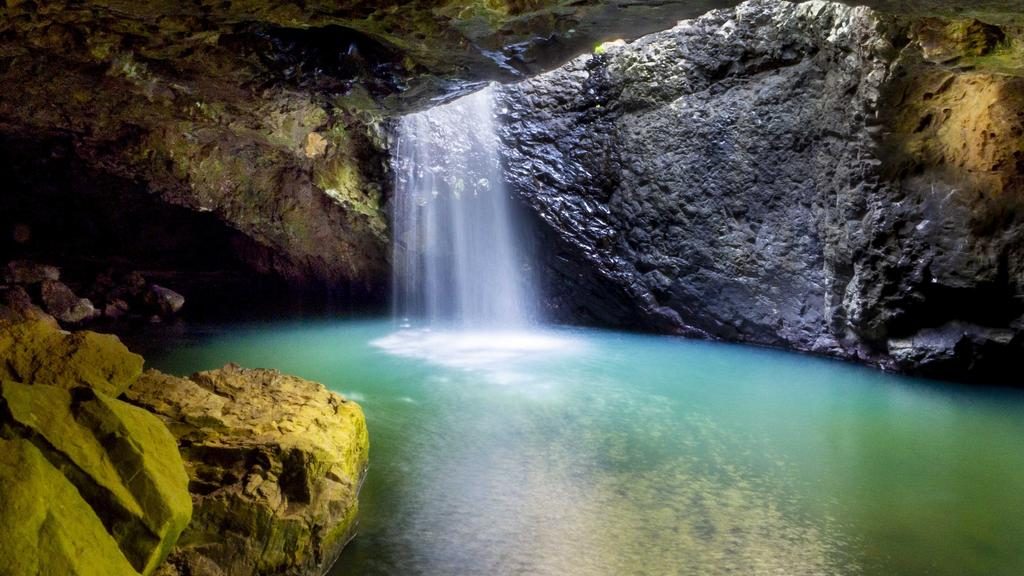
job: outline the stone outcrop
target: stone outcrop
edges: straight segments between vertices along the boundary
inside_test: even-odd
[[[505,155],[513,186],[540,219],[551,249],[552,306],[566,317],[792,348],[951,377],[996,374],[1022,350],[1024,282],[1023,210],[1024,74],[1012,64],[1022,46],[1003,29],[975,22],[907,21],[881,16],[868,9],[815,1],[802,4],[757,0],[716,12],[626,45],[607,45],[552,72],[503,89]]]
[[[56,468],[31,441],[22,439],[10,440],[0,439],[0,483],[3,487],[3,496],[0,500],[0,531],[4,544],[0,551],[5,574],[17,575],[64,574],[80,576],[118,576],[136,573],[91,507],[81,497],[75,485]]]
[[[5,462],[0,503],[0,564],[9,575],[30,575],[48,573],[129,575],[155,573],[191,517],[192,506],[188,491],[188,478],[174,438],[157,416],[115,398],[141,372],[141,358],[127,351],[115,338],[89,333],[63,334],[52,319],[0,326],[0,364],[6,371],[0,378],[0,458]]]
[[[179,312],[185,303],[185,299],[182,295],[167,288],[157,285],[152,285],[146,296],[146,302],[162,316],[170,316]]]
[[[14,310],[0,303],[0,463],[0,571],[13,576],[57,573],[89,575],[181,574],[186,575],[323,574],[355,533],[359,490],[367,465],[368,438],[362,409],[319,384],[269,370],[247,370],[231,365],[183,379],[151,371],[141,374],[142,358],[128,351],[115,337],[88,332],[64,333],[53,319],[32,308]]]
[[[0,80],[20,90],[0,93],[0,170],[4,148],[25,149],[37,145],[46,152],[12,159],[35,172],[56,161],[48,151],[67,148],[75,185],[66,185],[65,202],[73,202],[83,195],[78,182],[104,176],[119,182],[107,196],[142,195],[211,216],[249,241],[236,254],[256,271],[281,276],[296,285],[342,287],[368,300],[383,292],[388,276],[388,246],[385,190],[388,181],[382,128],[385,114],[428,105],[432,99],[464,91],[483,80],[510,79],[556,65],[572,53],[611,35],[632,37],[703,9],[683,3],[587,2],[330,2],[217,2],[204,0],[187,6],[162,0],[100,2],[84,6],[74,2],[13,2],[0,8]],[[51,226],[47,204],[21,222],[0,216],[4,237],[10,227],[34,231],[25,245],[37,243]],[[4,188],[14,208],[24,209],[36,195],[32,181],[26,190]],[[134,226],[159,226],[157,222],[137,222]]]
[[[713,8],[734,6],[736,1],[668,2],[530,0],[407,2],[356,1],[295,3],[278,0],[247,2],[196,1],[186,6],[165,0],[78,3],[64,0],[46,3],[10,2],[0,8],[0,80],[19,89],[0,93],[0,149],[40,148],[48,152],[15,159],[37,169],[55,160],[49,150],[66,149],[74,171],[66,195],[72,200],[83,196],[80,182],[105,177],[119,182],[108,196],[137,195],[215,218],[225,229],[249,241],[236,254],[257,271],[280,275],[294,283],[344,287],[368,299],[381,292],[388,275],[386,199],[388,177],[382,129],[385,117],[467,91],[485,80],[513,80],[551,68],[604,40],[636,37]],[[870,0],[874,4],[902,13],[944,15],[954,12],[984,16],[1019,13],[1013,0],[992,0],[967,6],[953,0],[922,0],[914,3]],[[0,221],[28,245],[45,236],[50,225],[45,205],[30,221]],[[18,196],[13,206],[26,206],[37,191],[9,188],[4,193]]]
[[[355,534],[358,492],[367,464],[368,443],[364,417],[359,406],[325,389],[322,385],[269,370],[249,370],[230,365],[219,370],[197,373],[188,380],[148,371],[127,391],[128,400],[161,416],[177,438],[189,473],[195,516],[169,560],[164,573],[188,575],[321,574],[332,565],[349,539]]]
[[[69,324],[76,324],[93,319],[100,314],[89,299],[78,297],[68,286],[57,280],[44,280],[40,286],[41,300],[46,311],[60,321]]]
[[[60,331],[53,319],[44,318],[36,320],[4,325],[0,331],[0,378],[20,382],[52,386],[68,390],[83,386],[101,392],[110,397],[118,397],[142,374],[143,358],[129,351],[115,336],[86,331],[71,333]]]
[[[169,319],[180,313],[186,301],[183,295],[169,288],[150,282],[139,272],[116,273],[109,269],[98,274],[78,272],[80,279],[83,275],[92,280],[75,284],[82,285],[91,298],[79,297],[61,278],[60,269],[55,266],[24,260],[16,260],[8,263],[0,289],[0,304],[5,304],[13,319],[24,315],[15,311],[29,312],[33,308],[37,308],[67,326],[78,327],[98,319],[117,320],[122,318],[156,320]]]
[[[7,263],[3,278],[5,284],[19,284],[30,285],[37,284],[47,281],[56,281],[60,279],[60,271],[56,266],[41,264],[26,260],[15,260]]]

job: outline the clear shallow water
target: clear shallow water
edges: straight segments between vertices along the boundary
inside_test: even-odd
[[[335,321],[194,328],[160,343],[166,352],[148,351],[149,365],[181,375],[233,361],[252,367],[271,367],[319,381],[363,404],[371,434],[371,467],[363,490],[360,532],[331,574],[744,575],[1024,575],[1024,392],[949,386],[904,378],[842,363],[756,348],[591,330],[562,329],[533,334],[398,332],[390,321]]]

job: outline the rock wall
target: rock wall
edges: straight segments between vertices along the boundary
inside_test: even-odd
[[[1024,161],[1024,79],[1014,64],[1022,46],[1007,31],[973,21],[901,20],[879,16],[868,9],[816,1],[801,4],[757,0],[716,12],[626,45],[605,45],[557,70],[502,89],[505,154],[511,182],[526,203],[540,216],[550,247],[551,307],[564,317],[790,348],[948,376],[995,376],[1022,347]]]
[[[393,112],[429,105],[433,98],[463,92],[483,80],[516,78],[551,67],[610,34],[627,36],[648,32],[683,15],[694,15],[712,4],[673,3],[522,1],[359,2],[285,1],[226,2],[202,0],[184,5],[166,0],[75,2],[60,0],[45,3],[14,1],[0,5],[0,80],[11,89],[0,92],[0,176],[21,172],[56,180],[50,169],[56,147],[79,168],[68,180],[54,183],[70,206],[87,202],[92,190],[81,182],[103,178],[100,192],[117,204],[139,204],[123,198],[137,196],[211,216],[248,241],[237,254],[257,271],[280,276],[299,286],[317,285],[353,295],[353,300],[381,299],[388,276],[388,237],[384,195],[386,154],[378,131],[385,108]],[[32,222],[12,221],[12,209],[0,213],[0,238],[31,222],[37,236],[77,233],[82,226],[45,226],[51,214],[44,208]],[[41,183],[25,188],[9,187],[0,192],[0,206],[28,206],[39,201]],[[159,216],[146,215],[132,226],[147,230],[162,227]],[[32,256],[21,252],[6,253],[0,240],[0,260]],[[70,215],[74,222],[91,220],[91,214]]]

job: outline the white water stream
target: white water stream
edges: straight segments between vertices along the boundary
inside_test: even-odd
[[[401,118],[393,158],[396,177],[393,222],[394,246],[394,303],[396,317],[405,320],[421,320],[477,328],[517,329],[527,324],[532,316],[534,298],[527,266],[522,262],[521,236],[502,176],[494,111],[494,90],[490,87],[441,106]]]

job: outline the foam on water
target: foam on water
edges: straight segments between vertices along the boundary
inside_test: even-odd
[[[506,385],[526,382],[532,379],[529,371],[520,369],[526,364],[552,358],[581,353],[585,347],[583,341],[562,333],[537,329],[529,330],[438,329],[433,328],[405,328],[373,341],[372,345],[392,355],[417,359],[447,368],[472,371],[485,374],[491,383]]]

